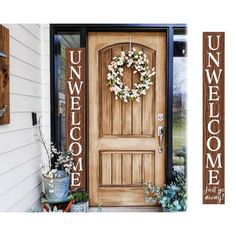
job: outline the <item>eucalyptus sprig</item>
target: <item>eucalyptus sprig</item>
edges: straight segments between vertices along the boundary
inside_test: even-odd
[[[185,211],[187,207],[187,203],[186,182],[186,177],[184,173],[174,172],[173,173],[173,180],[170,184],[166,185],[162,188],[151,183],[143,183],[145,195],[151,197],[155,202],[159,202],[162,206],[163,208],[167,208],[171,211]]]

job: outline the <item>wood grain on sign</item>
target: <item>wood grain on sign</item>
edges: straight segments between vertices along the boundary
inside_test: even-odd
[[[71,185],[72,191],[79,189],[86,189],[86,96],[85,65],[85,48],[67,48],[66,51],[66,149],[68,150],[72,149],[74,154],[80,153],[77,155],[73,155],[76,168],[72,174],[72,182]],[[72,94],[69,85],[70,82],[73,89],[76,82],[77,84],[79,93],[74,89]],[[79,79],[76,73],[72,73],[72,79],[70,78],[71,74],[71,65],[80,75]],[[78,64],[73,64],[71,60],[71,52],[73,52],[73,62],[79,62]],[[79,61],[79,51],[81,57]],[[76,140],[71,137],[72,132],[73,136]],[[79,162],[81,157],[82,162]],[[73,132],[70,130],[74,129]],[[78,144],[71,144],[76,143]],[[74,182],[73,180],[74,176]]]
[[[10,98],[9,91],[10,87],[9,82],[10,84],[9,75],[9,30],[1,25],[0,26],[0,112],[3,108],[5,111],[2,117],[0,117],[0,125],[7,124],[11,123],[10,122]]]
[[[224,181],[224,174],[225,176],[224,167],[225,163],[224,156],[224,83],[224,32],[204,32],[203,35],[203,204],[224,204],[225,200]]]
[[[156,114],[160,113],[164,114],[166,109],[166,32],[89,32],[88,46],[89,78],[91,82],[89,86],[89,179],[90,206],[96,206],[101,203],[104,206],[144,206],[151,205],[144,201],[143,187],[141,181],[150,181],[162,187],[165,182],[165,152],[159,154],[158,149],[159,144],[156,130],[159,125],[165,126],[165,120],[161,121],[155,119]],[[132,36],[132,47],[142,51],[148,56],[150,68],[155,67],[157,71],[156,75],[153,79],[154,84],[150,88],[145,96],[142,96],[140,102],[130,102],[126,103],[116,98],[107,85],[107,67],[110,63],[113,57],[119,55],[121,51],[129,51],[129,45],[130,33]],[[138,73],[134,74],[131,68],[124,67],[124,75],[122,79],[125,84],[131,88],[137,81],[139,77]]]

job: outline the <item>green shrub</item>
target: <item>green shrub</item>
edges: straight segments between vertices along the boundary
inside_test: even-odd
[[[186,147],[184,146],[182,146],[182,148],[175,151],[175,156],[177,157],[181,157],[186,158]]]
[[[84,191],[79,191],[72,194],[72,195],[75,200],[76,203],[79,203],[88,201],[89,197],[88,193]]]
[[[174,172],[173,171],[173,175],[174,179],[170,184],[166,185],[162,189],[159,187],[150,183],[143,183],[144,188],[144,192],[146,196],[152,196],[152,199],[161,204],[163,208],[167,208],[170,211],[185,211],[187,207],[187,203],[186,182],[186,178],[184,173]]]

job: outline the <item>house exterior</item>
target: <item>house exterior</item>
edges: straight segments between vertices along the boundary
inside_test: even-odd
[[[0,207],[0,211],[8,212],[19,212],[26,211],[31,208],[37,208],[39,205],[40,194],[42,191],[42,183],[40,161],[44,154],[40,145],[35,140],[34,136],[37,128],[32,125],[32,112],[36,112],[38,116],[43,115],[43,129],[46,140],[50,140],[50,92],[49,69],[49,25],[27,24],[6,24],[5,27],[9,29],[10,39],[10,124],[0,126]]]
[[[47,157],[45,151],[35,137],[38,131],[39,125],[33,123],[33,113],[42,118],[42,131],[44,140],[48,143],[52,142],[61,150],[71,150],[76,164],[71,181],[71,188],[88,190],[90,206],[95,208],[101,204],[106,207],[146,207],[151,205],[144,200],[142,182],[151,182],[159,186],[163,186],[172,180],[173,130],[173,113],[183,106],[182,95],[176,100],[173,96],[173,76],[174,34],[185,34],[185,25],[59,25],[34,24],[5,24],[10,36],[9,46],[10,104],[10,124],[0,125],[0,211],[7,212],[23,212],[33,210],[41,210],[41,201],[40,196],[43,191],[41,162]],[[107,68],[114,63],[114,58],[124,54],[127,58],[131,50],[138,51],[141,60],[146,60],[152,70],[153,81],[143,93],[134,101],[133,97],[129,100],[118,96],[111,84],[109,89],[107,82]],[[123,68],[123,83],[131,87],[138,83],[142,73],[132,73],[134,69]],[[181,131],[181,136],[185,136],[185,126]],[[177,129],[176,137],[180,134]],[[184,56],[180,51],[178,55]],[[155,203],[150,207],[156,207]],[[75,95],[74,91],[80,93]],[[73,144],[76,148],[72,149]],[[177,148],[181,149],[180,144]]]

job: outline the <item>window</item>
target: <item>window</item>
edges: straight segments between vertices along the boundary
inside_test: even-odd
[[[55,76],[57,80],[57,84],[58,88],[57,90],[58,104],[58,115],[57,113],[58,123],[57,129],[58,139],[57,137],[58,142],[57,144],[59,148],[59,150],[64,151],[65,151],[65,136],[66,132],[65,127],[65,93],[66,95],[65,86],[65,81],[66,77],[65,72],[65,65],[66,59],[65,61],[66,48],[75,48],[80,47],[80,34],[70,34],[62,33],[64,34],[57,33],[59,34],[55,35],[56,51],[55,61],[56,67]]]
[[[173,153],[173,164],[174,170],[184,170],[186,162],[186,87],[187,79],[186,74],[187,70],[186,41],[186,37],[185,33],[177,29],[174,32],[174,47],[173,70]]]

